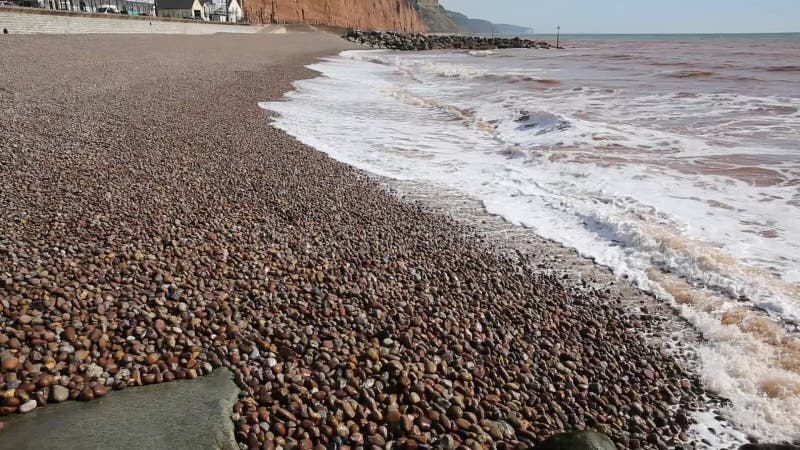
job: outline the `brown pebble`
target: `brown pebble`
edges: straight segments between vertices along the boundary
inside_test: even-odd
[[[95,396],[93,391],[92,389],[87,387],[80,391],[78,398],[80,400],[86,401],[93,400]]]
[[[14,356],[8,356],[2,360],[2,367],[4,371],[9,371],[16,370],[20,364],[20,360]]]
[[[156,363],[160,359],[159,354],[155,353],[149,353],[145,358],[145,363],[149,365],[152,365]]]
[[[429,431],[431,428],[431,419],[428,418],[424,416],[418,416],[415,421],[420,430],[424,432]]]
[[[101,397],[105,396],[108,392],[108,390],[106,386],[98,383],[93,386],[92,391],[93,391],[94,397]]]
[[[203,376],[219,366],[229,368],[241,392],[233,410],[236,442],[247,448],[366,448],[522,449],[565,429],[591,428],[606,432],[623,445],[629,438],[674,444],[691,419],[681,412],[701,406],[702,384],[660,349],[657,341],[645,339],[662,311],[651,301],[645,314],[616,292],[613,277],[591,280],[572,268],[563,278],[562,254],[516,236],[516,229],[484,236],[434,207],[440,199],[399,201],[377,181],[284,135],[253,109],[253,97],[278,99],[304,71],[303,62],[345,46],[297,34],[293,39],[315,44],[307,52],[264,44],[270,37],[215,37],[213,62],[192,66],[192,75],[209,85],[224,85],[240,95],[195,95],[196,83],[155,83],[151,89],[115,90],[113,101],[98,101],[95,65],[111,78],[173,80],[203,47],[204,38],[156,39],[143,45],[137,37],[97,39],[79,36],[41,46],[20,39],[0,48],[0,55],[32,54],[38,58],[11,58],[21,76],[7,76],[3,120],[12,125],[0,130],[0,141],[11,150],[0,157],[0,203],[9,209],[0,215],[0,302],[1,414],[18,413],[19,405],[103,397],[112,383],[114,389]],[[255,57],[274,48],[288,55],[268,70],[250,70]],[[157,52],[159,65],[133,64],[132,49]],[[493,222],[479,207],[462,219]],[[195,114],[219,110],[225,114]]]
[[[15,397],[11,396],[13,397],[4,397],[1,402],[3,406],[15,408],[19,406],[21,402],[19,398]]]
[[[54,383],[54,378],[52,375],[48,374],[41,374],[37,379],[36,384],[41,387],[45,387],[49,386]]]
[[[368,437],[368,441],[370,445],[381,447],[384,447],[385,443],[385,441],[384,437],[379,434],[373,434]]]

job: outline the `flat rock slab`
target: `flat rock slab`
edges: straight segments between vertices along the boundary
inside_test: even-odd
[[[226,369],[217,369],[208,375],[194,380],[185,380],[114,391],[105,397],[88,402],[73,401],[50,405],[10,419],[0,434],[0,449],[92,449],[238,449],[234,436],[233,422],[229,419],[239,391],[233,381],[231,372]]]

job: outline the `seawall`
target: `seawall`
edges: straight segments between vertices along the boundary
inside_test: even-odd
[[[162,18],[74,12],[24,8],[0,8],[0,27],[12,34],[81,34],[104,33],[145,33],[168,34],[211,34],[223,32],[232,33],[252,33],[262,31],[262,27],[211,22],[204,22]]]

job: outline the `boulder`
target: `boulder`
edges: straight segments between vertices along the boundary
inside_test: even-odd
[[[800,450],[800,446],[788,444],[772,444],[763,443],[759,444],[748,444],[740,446],[738,450]]]
[[[591,431],[576,431],[564,433],[556,434],[534,447],[533,450],[617,450],[617,448],[611,439],[607,436],[603,434]]]
[[[230,417],[238,398],[239,390],[229,370],[220,368],[205,376],[194,379],[132,388],[102,396],[87,387],[92,396],[102,398],[89,402],[74,402],[54,403],[39,409],[35,400],[25,402],[19,411],[28,413],[8,418],[0,440],[0,449],[24,450],[29,449],[75,450],[92,448],[117,449],[226,449],[235,450],[239,448],[234,437],[234,424]],[[54,399],[66,400],[67,388],[56,384],[53,388]]]
[[[410,50],[414,51],[434,49],[465,49],[480,50],[514,48],[551,48],[550,44],[546,42],[517,38],[508,39],[504,38],[492,38],[484,36],[446,35],[429,35],[413,33],[384,32],[355,30],[349,29],[343,37],[349,41],[366,46],[399,50]]]

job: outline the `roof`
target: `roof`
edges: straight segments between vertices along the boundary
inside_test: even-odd
[[[156,2],[158,9],[191,9],[194,3],[194,0],[156,0]]]

